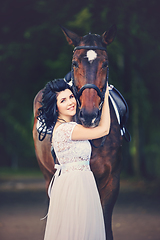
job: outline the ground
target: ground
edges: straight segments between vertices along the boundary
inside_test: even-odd
[[[47,213],[47,199],[45,189],[45,183],[42,177],[24,177],[4,178],[0,177],[0,240],[43,240],[45,225],[45,220],[41,221],[40,219]],[[160,240],[160,190],[156,181],[148,182],[143,180],[139,181],[127,180],[121,180],[121,186],[120,193],[113,212],[113,228],[114,240]]]

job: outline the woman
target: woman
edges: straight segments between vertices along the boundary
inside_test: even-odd
[[[98,126],[94,128],[86,128],[72,120],[76,116],[77,102],[70,87],[63,79],[52,81],[47,84],[44,90],[42,100],[42,106],[39,110],[40,113],[38,118],[46,125],[45,129],[52,129],[52,133],[51,142],[60,165],[55,165],[58,177],[55,178],[53,184],[50,184],[50,202],[44,240],[105,240],[105,229],[102,209],[98,192],[93,174],[90,169],[89,162],[91,154],[91,147],[88,140],[99,138],[108,134],[109,134],[110,124],[110,114],[108,100],[109,91],[107,86],[100,122]],[[39,135],[41,140],[42,131]]]

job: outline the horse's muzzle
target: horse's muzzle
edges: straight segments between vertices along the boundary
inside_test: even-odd
[[[100,120],[100,110],[97,108],[93,109],[93,111],[92,112],[88,112],[85,108],[82,107],[79,112],[78,117],[81,124],[86,127],[93,127],[97,126]]]

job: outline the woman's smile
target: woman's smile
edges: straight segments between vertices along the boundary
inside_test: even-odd
[[[75,105],[72,106],[67,109],[73,111],[75,107]]]

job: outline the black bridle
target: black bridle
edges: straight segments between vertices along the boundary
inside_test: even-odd
[[[87,84],[83,85],[79,91],[77,89],[74,82],[74,72],[73,67],[72,65],[71,72],[71,77],[72,85],[75,96],[76,96],[79,107],[79,109],[81,105],[80,100],[80,98],[82,94],[83,91],[88,88],[91,89],[91,88],[96,90],[99,97],[100,97],[101,101],[99,105],[99,111],[100,109],[101,111],[104,100],[105,93],[108,80],[109,72],[109,67],[107,67],[107,74],[105,84],[101,93],[100,89],[94,84]],[[103,47],[93,46],[78,46],[74,48],[73,52],[76,52],[74,51],[82,49],[93,50],[99,50],[106,51],[107,53],[107,49]],[[92,146],[96,148],[102,147],[104,144],[106,137],[107,136],[104,136],[100,145],[99,146],[95,146],[92,141],[90,141]]]
[[[71,75],[72,85],[74,93],[77,98],[78,103],[79,107],[81,106],[80,99],[81,96],[83,91],[88,88],[90,89],[92,88],[96,90],[98,95],[101,99],[101,101],[99,105],[99,110],[101,110],[102,105],[103,105],[105,93],[108,80],[109,72],[109,67],[107,67],[107,74],[105,84],[101,93],[100,89],[94,84],[87,84],[83,85],[79,91],[77,89],[74,82],[74,72],[73,67],[72,65],[71,71]],[[107,52],[106,48],[102,47],[94,46],[78,46],[74,48],[73,53],[77,50],[83,49],[92,50],[100,50],[105,51]]]

